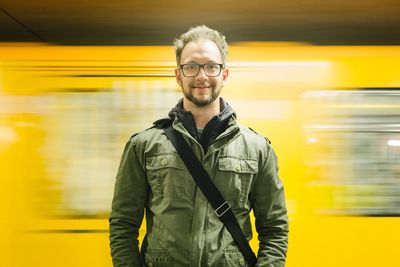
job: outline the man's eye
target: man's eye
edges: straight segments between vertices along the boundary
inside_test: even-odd
[[[211,70],[218,69],[219,65],[215,64],[207,64],[206,67]]]

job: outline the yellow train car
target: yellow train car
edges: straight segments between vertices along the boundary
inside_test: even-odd
[[[400,237],[400,117],[400,46],[317,46],[289,43],[238,43],[231,45],[228,57],[230,76],[222,95],[237,112],[239,121],[271,139],[279,157],[281,174],[285,187],[290,220],[290,235],[287,267],[351,267],[400,266],[400,258],[397,254],[397,244]],[[174,52],[172,47],[67,47],[38,44],[17,44],[1,43],[0,51],[0,265],[10,267],[28,266],[112,266],[108,243],[108,216],[117,168],[124,144],[133,133],[149,127],[154,120],[165,116],[181,95],[174,78]],[[257,251],[256,236],[251,242],[252,248]]]

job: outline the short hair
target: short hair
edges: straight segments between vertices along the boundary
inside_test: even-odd
[[[180,63],[182,51],[187,44],[192,41],[203,40],[209,40],[215,43],[219,49],[221,54],[224,66],[226,64],[226,60],[228,52],[228,45],[223,34],[219,32],[204,25],[196,26],[191,28],[187,31],[179,36],[179,38],[174,39],[175,50],[176,56],[177,65],[181,64]]]

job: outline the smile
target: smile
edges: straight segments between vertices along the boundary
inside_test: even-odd
[[[204,86],[201,86],[197,87],[193,87],[193,89],[201,89],[199,90],[204,89],[208,89],[212,87],[210,86],[206,86],[202,87]]]

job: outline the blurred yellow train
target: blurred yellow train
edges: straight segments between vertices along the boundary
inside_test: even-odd
[[[287,43],[239,43],[231,45],[229,55],[230,79],[222,94],[237,112],[240,121],[270,138],[279,156],[282,176],[286,191],[290,220],[290,237],[287,267],[353,267],[400,266],[398,247],[400,233],[400,46],[317,46]],[[174,52],[172,47],[67,47],[38,44],[0,44],[0,266],[111,266],[108,243],[108,216],[116,172],[124,144],[132,134],[150,126],[155,119],[164,117],[181,96],[173,76]],[[252,240],[252,249],[257,250],[257,240]]]

